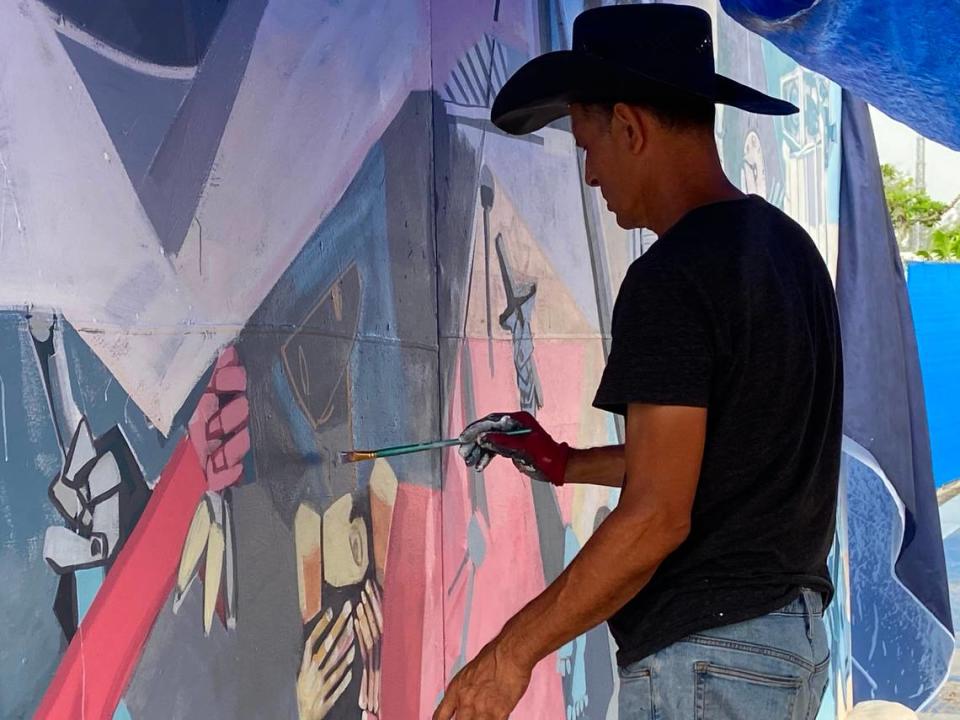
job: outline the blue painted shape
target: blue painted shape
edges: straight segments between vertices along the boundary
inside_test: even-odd
[[[960,356],[960,313],[957,309],[960,304],[960,264],[954,263],[908,262],[907,284],[917,340],[924,386],[933,462],[934,481],[938,487],[960,477]]]
[[[948,575],[951,579],[949,588],[950,592],[950,603],[954,616],[960,616],[960,533],[953,533],[944,540],[944,550],[946,559]]]
[[[854,663],[854,701],[877,699],[899,702],[914,709],[919,708],[937,689],[948,671],[954,645],[953,636],[899,580],[894,573],[894,563],[900,548],[903,526],[898,507],[882,478],[871,469],[849,455],[845,455],[848,507],[852,612],[852,643]]]
[[[571,640],[558,650],[558,669],[565,678],[563,684],[566,697],[566,715],[569,720],[575,720],[581,716],[589,701],[587,683],[586,650],[587,635],[583,634]],[[567,525],[565,532],[564,552],[563,563],[565,568],[576,556],[580,549],[580,544],[572,528]]]
[[[102,567],[75,570],[78,617],[78,622],[82,620],[91,606],[100,587],[104,578],[104,572]]]
[[[833,544],[828,559],[828,567],[835,590],[834,597],[824,616],[825,625],[830,645],[830,674],[827,688],[817,715],[817,720],[834,720],[853,705],[849,687],[852,674],[851,639],[851,620],[847,610],[850,599],[849,574],[846,569],[849,559],[849,535],[847,521],[847,504],[845,494],[846,478],[846,464],[841,467],[841,492],[838,498],[837,519]]]
[[[813,0],[742,0],[741,5],[749,11],[766,20],[779,20],[788,17],[808,8],[813,4]]]
[[[49,484],[60,468],[61,456],[29,330],[23,312],[0,310],[0,376],[3,386],[0,437],[4,443],[0,451],[0,573],[5,589],[0,594],[0,687],[0,718],[30,717],[58,664],[61,651],[62,634],[52,609],[57,587],[57,577],[44,561],[42,555],[44,533],[49,525],[63,523],[46,496]]]
[[[59,38],[90,95],[133,184],[138,185],[148,170],[150,165],[190,87],[190,80],[152,76],[124,66],[61,34]]]
[[[398,273],[427,272],[425,259],[417,263],[398,259],[390,244],[391,230],[387,225],[387,207],[385,195],[386,171],[383,144],[374,144],[340,202],[315,231],[252,318],[250,325],[289,328],[292,333],[291,318],[302,318],[351,262],[356,264],[360,277],[361,295],[358,337],[350,362],[350,392],[354,439],[356,446],[373,447],[395,444],[398,438],[426,438],[437,432],[435,426],[425,431],[415,426],[426,419],[408,411],[423,404],[417,393],[423,382],[411,382],[411,374],[436,361],[436,348],[398,337],[399,316],[396,305],[404,300],[395,290]],[[272,370],[271,402],[279,402],[285,415],[278,420],[288,425],[303,456],[316,458],[321,450],[288,389],[278,357]],[[429,453],[395,459],[392,463],[399,476],[439,480],[430,470]],[[425,316],[429,342],[435,343],[436,321],[432,314]]]
[[[154,2],[150,0],[98,0],[92,3],[85,0],[43,0],[49,7],[86,31],[109,45],[133,56],[156,64],[179,66],[193,66],[200,62],[212,40],[229,4],[223,0],[187,0],[175,2]]]

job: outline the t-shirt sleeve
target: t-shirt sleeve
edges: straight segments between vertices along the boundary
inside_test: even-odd
[[[625,415],[628,403],[640,403],[707,407],[711,391],[714,363],[711,323],[703,291],[685,272],[657,263],[632,267],[620,290],[614,313],[611,350],[593,404],[596,408]]]

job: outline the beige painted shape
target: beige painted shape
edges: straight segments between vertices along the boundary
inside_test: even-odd
[[[368,568],[369,557],[366,522],[360,517],[351,520],[353,500],[349,492],[332,504],[323,515],[322,526],[322,559],[324,578],[326,582],[335,587],[343,587],[359,583],[363,578]]]
[[[865,701],[857,704],[848,716],[848,720],[909,720],[919,718],[916,713],[902,704],[884,701]]]
[[[561,278],[554,269],[547,255],[542,251],[536,238],[517,211],[507,191],[495,178],[494,183],[496,200],[490,214],[490,289],[492,317],[492,338],[509,342],[512,333],[500,327],[499,316],[506,306],[506,295],[495,245],[497,235],[502,234],[508,262],[516,281],[535,281],[537,285],[536,308],[531,322],[536,341],[551,338],[583,338],[599,340],[597,328],[584,316],[567,287],[568,278]],[[466,321],[466,333],[469,338],[487,338],[486,313],[485,245],[482,217],[478,199],[477,219],[474,228],[474,255],[472,269],[471,293]]]
[[[179,595],[184,592],[194,572],[207,545],[212,520],[209,505],[205,499],[201,499],[197,507],[185,540],[182,551],[177,580],[177,588]]]
[[[294,529],[297,563],[299,601],[301,614],[304,624],[308,622],[322,610],[322,582],[323,578],[322,547],[322,518],[314,509],[302,502],[295,515]]]
[[[391,466],[386,460],[381,458],[376,460],[371,473],[370,484],[370,505],[373,541],[374,558],[377,580],[382,585],[384,580],[390,531],[398,487],[398,480]]]
[[[204,582],[204,601],[203,605],[204,619],[204,631],[206,635],[210,634],[218,596],[220,592],[223,565],[225,550],[225,539],[222,526],[214,523],[210,528],[207,550],[206,564]]]

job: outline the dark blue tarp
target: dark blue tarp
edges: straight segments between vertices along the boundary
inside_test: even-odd
[[[721,0],[724,10],[749,29],[764,37],[801,64],[824,75],[894,118],[909,125],[925,136],[955,149],[960,149],[960,4],[954,0],[785,0]]]
[[[842,151],[837,289],[843,339],[845,403],[844,429],[849,471],[847,475],[850,523],[852,622],[855,699],[894,699],[916,708],[931,696],[948,670],[953,647],[948,587],[937,501],[934,487],[926,413],[915,334],[901,261],[885,202],[876,147],[866,103],[843,92]],[[887,523],[880,498],[890,494],[889,507],[900,513],[899,523]],[[883,572],[891,556],[897,558],[890,572]]]

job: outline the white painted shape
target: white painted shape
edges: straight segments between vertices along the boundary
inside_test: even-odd
[[[55,500],[66,514],[69,519],[75,519],[80,512],[81,505],[76,491],[65,484],[58,478],[57,482],[52,484],[51,489]]]
[[[121,482],[121,477],[119,468],[114,457],[110,452],[99,458],[88,476],[88,485],[92,501],[119,486]],[[100,509],[100,504],[94,512],[96,522]]]
[[[108,556],[116,550],[120,535],[119,520],[119,494],[116,493],[95,506],[93,514],[93,531],[104,535],[107,541],[106,552]]]
[[[96,451],[93,445],[93,440],[88,426],[85,420],[81,420],[78,426],[77,437],[76,442],[69,467],[64,471],[67,476],[72,478],[75,473],[86,463],[96,457]]]
[[[73,393],[72,386],[63,338],[63,330],[62,325],[54,325],[53,330],[53,340],[54,350],[51,377],[59,401],[60,421],[65,423],[66,427],[78,427],[83,420],[83,416],[77,404]]]
[[[97,560],[98,556],[91,552],[91,541],[62,526],[52,526],[47,528],[44,539],[44,558],[60,568],[68,569],[87,564]]]

